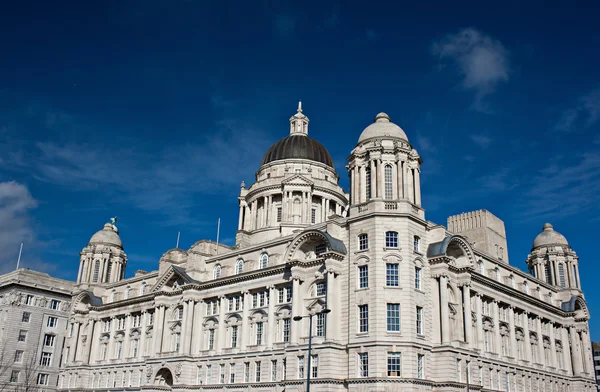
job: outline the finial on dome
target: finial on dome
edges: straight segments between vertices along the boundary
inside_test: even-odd
[[[543,226],[543,230],[547,231],[552,230],[553,230],[553,225],[549,223],[545,223]]]
[[[302,113],[302,103],[300,100],[298,103],[298,107],[297,111],[298,113]]]
[[[307,116],[302,113],[302,102],[299,100],[298,105],[297,113],[293,115],[290,119],[290,134],[293,135],[304,135],[304,136],[308,135],[308,126],[309,120]]]
[[[242,181],[240,187],[242,188],[240,189],[245,189],[245,183],[246,182]]]
[[[390,117],[386,114],[387,113],[381,112],[376,115],[375,122],[390,122]]]

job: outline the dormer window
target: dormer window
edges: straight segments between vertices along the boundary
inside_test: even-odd
[[[243,272],[244,264],[244,260],[242,259],[238,259],[236,262],[236,266],[235,268],[236,274],[240,274]]]
[[[266,253],[262,253],[260,257],[260,268],[266,268],[268,267],[269,255]]]
[[[219,279],[221,276],[221,266],[220,264],[216,264],[213,271],[213,279]]]

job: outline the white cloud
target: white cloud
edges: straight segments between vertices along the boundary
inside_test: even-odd
[[[35,234],[31,224],[29,212],[37,206],[37,202],[33,197],[25,185],[12,181],[7,182],[0,182],[0,273],[4,273],[16,267],[16,263],[21,242],[25,243],[26,252],[35,239]],[[33,266],[23,263],[24,267]]]
[[[568,132],[574,131],[577,126],[582,122],[587,127],[594,125],[600,118],[600,88],[597,88],[579,98],[575,106],[567,109],[563,111],[554,128],[559,131]]]
[[[483,135],[474,134],[469,136],[472,141],[480,147],[482,148],[486,148],[491,144],[492,140],[490,137]]]
[[[510,64],[508,51],[501,42],[473,28],[466,28],[454,34],[448,34],[440,40],[433,43],[431,52],[441,60],[448,60],[457,66],[462,77],[462,87],[466,90],[474,90],[476,97],[473,107],[478,111],[487,112],[487,108],[483,101],[484,97],[494,92],[499,83],[508,81],[510,76]]]

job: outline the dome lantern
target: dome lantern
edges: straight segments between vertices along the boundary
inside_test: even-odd
[[[302,113],[302,103],[303,102],[299,101],[298,106],[297,113],[293,115],[290,119],[290,135],[303,135],[308,136],[308,126],[309,120],[307,116]]]

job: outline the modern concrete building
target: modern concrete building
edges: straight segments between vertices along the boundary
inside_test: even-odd
[[[71,298],[74,282],[67,281],[51,277],[47,274],[24,269],[17,270],[0,276],[0,383],[5,391],[47,391],[56,390],[62,351],[67,330],[67,321],[69,317]]]
[[[134,277],[123,279],[127,261],[115,222],[105,225],[82,251],[64,355],[68,362],[59,382],[60,390],[302,391],[307,373],[312,374],[312,391],[456,391],[468,389],[487,391],[591,391],[595,389],[593,360],[588,325],[589,314],[580,284],[578,258],[565,238],[547,223],[535,238],[530,255],[525,255],[529,273],[509,264],[504,223],[486,209],[449,217],[447,227],[428,221],[421,202],[420,171],[422,160],[403,130],[383,112],[357,136],[359,141],[348,157],[349,193],[338,185],[339,175],[327,150],[308,134],[309,121],[300,106],[289,122],[289,135],[274,144],[265,154],[251,187],[240,186],[237,240],[233,247],[202,240],[187,249],[171,249],[160,258],[156,272],[137,271]],[[308,368],[307,345],[310,334],[313,338],[312,364]],[[312,332],[308,320],[294,321],[292,317],[315,314]]]

